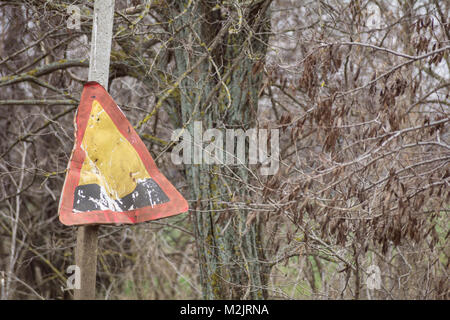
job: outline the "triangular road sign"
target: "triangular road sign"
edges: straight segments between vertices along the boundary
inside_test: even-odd
[[[75,142],[68,168],[59,206],[59,217],[61,222],[66,225],[107,224],[115,223],[132,224],[167,217],[188,211],[188,203],[174,187],[159,171],[146,147],[120,109],[104,88],[98,82],[87,82],[84,87],[75,120]]]

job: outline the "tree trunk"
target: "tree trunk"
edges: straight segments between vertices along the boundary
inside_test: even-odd
[[[246,130],[255,127],[258,103],[258,96],[262,83],[262,67],[265,56],[267,37],[257,34],[269,29],[269,20],[267,16],[267,2],[257,4],[242,13],[252,32],[237,23],[239,18],[232,24],[214,49],[207,50],[227,21],[215,7],[213,1],[194,1],[188,8],[182,18],[176,19],[175,27],[183,29],[177,35],[180,46],[175,51],[177,74],[182,75],[207,53],[209,57],[180,84],[180,93],[182,121],[187,131],[194,137],[194,126],[201,124],[203,131],[212,128],[221,129],[225,138],[225,129],[229,128]],[[198,200],[191,205],[199,258],[201,282],[205,299],[262,299],[266,297],[266,280],[268,271],[261,262],[264,258],[264,252],[260,245],[261,234],[258,219],[248,219],[252,212],[242,206],[237,208],[236,202],[245,203],[252,196],[246,186],[250,181],[247,166],[228,166],[221,164],[205,164],[203,160],[202,164],[185,164],[186,175],[191,192],[191,199]],[[188,1],[179,0],[178,3],[181,13],[187,6]]]

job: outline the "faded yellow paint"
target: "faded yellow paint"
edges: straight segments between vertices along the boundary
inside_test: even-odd
[[[81,146],[86,153],[86,157],[80,173],[80,180],[79,185],[94,184],[94,183],[104,187],[109,197],[113,199],[119,199],[132,192],[135,189],[137,180],[145,179],[150,177],[143,163],[135,149],[123,135],[118,130],[112,120],[105,111],[97,100],[93,100],[92,108]]]

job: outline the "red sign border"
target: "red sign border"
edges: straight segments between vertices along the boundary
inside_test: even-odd
[[[60,201],[59,210],[59,220],[65,225],[121,224],[133,224],[167,217],[188,211],[189,207],[187,201],[159,171],[147,148],[125,116],[103,86],[96,82],[91,81],[84,84],[80,102],[75,118],[76,138],[76,144],[72,152]],[[109,210],[100,210],[85,212],[73,212],[73,205],[76,188],[79,182],[81,168],[85,158],[85,152],[81,149],[81,145],[90,115],[93,100],[97,100],[112,120],[122,135],[127,139],[137,152],[149,174],[161,188],[170,200],[166,203],[158,204],[151,207],[145,207],[124,212],[117,212]]]

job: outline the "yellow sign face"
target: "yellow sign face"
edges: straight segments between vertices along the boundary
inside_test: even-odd
[[[103,188],[111,199],[119,199],[131,193],[136,187],[138,182],[150,177],[142,161],[134,148],[119,131],[116,126],[97,100],[94,99],[91,112],[84,135],[81,147],[86,152],[86,158],[81,169],[79,185],[97,184]]]

